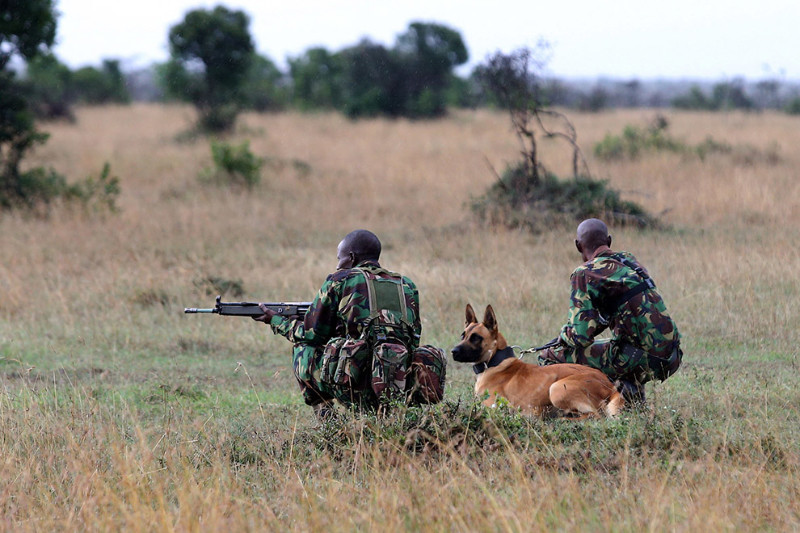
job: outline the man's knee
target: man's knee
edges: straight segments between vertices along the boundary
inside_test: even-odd
[[[310,382],[314,381],[314,370],[316,362],[316,354],[317,350],[312,346],[304,344],[295,344],[293,351],[293,367],[295,376],[299,382]]]

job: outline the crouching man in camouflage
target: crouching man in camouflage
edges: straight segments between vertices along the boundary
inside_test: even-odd
[[[539,364],[574,363],[586,365],[599,369],[617,383],[626,401],[635,404],[645,404],[644,384],[653,379],[665,380],[677,370],[681,363],[680,335],[648,273],[629,252],[612,252],[610,248],[612,239],[605,224],[597,219],[587,219],[578,226],[575,244],[585,262],[571,274],[571,302],[568,321],[562,328],[556,345],[540,353]],[[611,328],[612,338],[604,340],[595,340],[596,336],[607,328]]]
[[[446,359],[443,350],[432,346],[419,346],[421,329],[418,289],[409,278],[385,269],[379,263],[381,244],[377,236],[366,230],[356,230],[345,236],[337,248],[338,269],[327,277],[304,317],[291,318],[280,316],[262,305],[265,315],[254,318],[270,325],[274,333],[284,336],[293,343],[293,368],[306,403],[311,405],[319,418],[324,418],[331,414],[332,400],[336,399],[346,405],[364,408],[375,408],[392,400],[414,403],[436,403],[442,399],[445,383]]]

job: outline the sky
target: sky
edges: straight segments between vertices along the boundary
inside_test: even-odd
[[[310,47],[321,46],[335,52],[366,37],[389,48],[412,21],[435,22],[459,31],[470,53],[469,63],[458,71],[465,74],[497,50],[507,53],[524,46],[533,47],[542,39],[552,46],[546,74],[567,78],[662,79],[729,80],[740,76],[752,81],[767,78],[800,80],[800,1],[796,0],[604,0],[314,0],[237,0],[208,2],[196,0],[55,0],[59,18],[55,55],[70,67],[99,66],[103,59],[120,59],[124,68],[141,67],[168,59],[167,35],[170,27],[182,21],[187,10],[224,5],[230,9],[242,9],[251,17],[250,31],[258,51],[285,70],[287,57],[297,57]]]

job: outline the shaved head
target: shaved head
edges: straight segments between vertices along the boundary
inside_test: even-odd
[[[575,243],[585,260],[588,260],[599,247],[604,246],[610,246],[611,242],[611,237],[608,232],[608,228],[604,222],[595,218],[585,220],[578,225]]]
[[[360,229],[348,233],[339,244],[337,252],[337,257],[339,261],[339,268],[352,268],[362,261],[367,260],[378,260],[382,249],[380,241],[375,234],[367,230]]]

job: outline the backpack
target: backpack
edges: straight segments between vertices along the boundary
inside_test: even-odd
[[[408,347],[415,334],[412,326],[409,322],[403,281],[403,277],[379,277],[362,269],[356,269],[365,277],[370,313],[365,322],[362,337],[366,338],[372,356],[370,388],[381,404],[391,400],[405,400],[407,381],[411,359]]]
[[[370,313],[364,321],[361,335],[358,339],[338,337],[330,340],[324,349],[320,378],[323,383],[332,386],[334,396],[345,403],[351,404],[371,396],[380,403],[396,400],[419,404],[438,403],[443,398],[446,370],[446,358],[442,349],[428,345],[421,346],[409,354],[409,346],[415,335],[414,329],[408,319],[403,279],[399,276],[379,277],[373,273],[357,268],[365,279]]]

